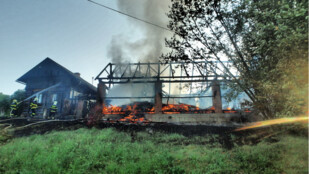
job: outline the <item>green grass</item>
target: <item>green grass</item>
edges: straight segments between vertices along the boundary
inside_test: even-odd
[[[155,133],[151,135],[145,132],[138,132],[133,143],[129,132],[120,132],[110,128],[101,130],[95,129],[80,129],[73,131],[68,131],[54,132],[44,135],[34,135],[27,137],[13,139],[9,142],[0,146],[0,173],[92,173],[223,173],[308,173],[308,138],[301,136],[281,136],[279,142],[271,143],[265,141],[253,146],[237,146],[230,150],[223,149],[220,144],[207,144],[212,137],[206,137],[196,136],[188,138],[178,134],[173,134]]]

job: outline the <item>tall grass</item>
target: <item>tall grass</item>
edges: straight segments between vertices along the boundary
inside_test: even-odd
[[[219,144],[215,147],[206,143],[210,137],[203,136],[187,137],[177,134],[173,134],[155,133],[151,135],[145,132],[137,132],[133,141],[129,132],[119,132],[111,128],[102,130],[94,129],[80,129],[73,131],[54,132],[44,135],[34,135],[27,137],[13,139],[11,142],[0,146],[0,173],[112,173],[304,173],[308,172],[308,156],[307,151],[308,145],[307,138],[303,137],[281,137],[281,141],[274,143],[263,142],[253,146],[246,146],[236,147],[231,150],[223,149]]]

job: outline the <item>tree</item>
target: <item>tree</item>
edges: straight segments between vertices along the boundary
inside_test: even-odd
[[[301,87],[296,84],[308,86],[307,79],[294,78],[286,68],[293,68],[305,72],[309,71],[307,67],[300,67],[308,64],[308,27],[307,23],[308,17],[308,2],[300,0],[240,0],[236,1],[220,0],[174,0],[172,5],[168,14],[170,21],[168,28],[174,31],[175,35],[166,41],[166,45],[174,51],[162,56],[167,61],[171,61],[182,60],[186,61],[203,60],[215,60],[221,63],[226,77],[230,80],[228,84],[233,90],[233,92],[245,92],[251,100],[253,106],[257,109],[267,118],[278,116],[283,114],[288,114],[292,115],[301,113],[307,104],[307,100],[290,96],[297,91],[301,90],[304,94],[308,94],[308,90]],[[232,61],[233,67],[239,73],[239,77],[235,77],[235,74],[221,62],[224,60]],[[295,104],[291,101],[304,100]],[[287,104],[292,104],[293,107],[286,108]],[[291,84],[295,88],[291,90]]]
[[[20,90],[20,89],[16,91],[11,95],[11,100],[15,99],[19,102],[24,100],[26,97],[26,95],[25,90]]]
[[[10,96],[8,95],[6,95],[2,93],[0,93],[0,115],[4,114],[8,114],[10,109]]]

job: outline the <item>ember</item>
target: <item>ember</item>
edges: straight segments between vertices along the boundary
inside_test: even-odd
[[[223,113],[237,113],[237,111],[232,108],[229,107],[225,110],[223,110]]]

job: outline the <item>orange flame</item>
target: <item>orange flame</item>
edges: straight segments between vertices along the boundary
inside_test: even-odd
[[[169,104],[165,106],[163,106],[162,110],[163,114],[171,114],[188,113],[198,113],[202,112],[199,107],[193,106],[194,105],[182,104]]]
[[[117,106],[109,105],[111,106],[104,106],[102,110],[102,113],[105,114],[127,114],[133,112],[137,113],[140,112],[146,113],[153,114],[155,110],[154,107],[144,110],[143,111],[138,109],[137,104],[136,104],[133,106],[128,105],[125,109],[121,107]],[[173,114],[190,112],[191,113],[197,113],[200,109],[197,107],[191,105],[183,104],[169,104],[162,107],[162,112],[166,114]]]
[[[226,110],[223,110],[223,113],[237,113],[237,111],[229,107],[227,107]]]
[[[239,128],[234,130],[235,131],[240,131],[250,129],[262,127],[273,125],[280,124],[284,124],[298,122],[303,122],[308,123],[308,116],[304,117],[298,117],[284,118],[269,120],[257,122],[252,123],[251,125]]]
[[[103,114],[118,114],[123,112],[121,107],[110,105],[112,106],[106,107],[104,106],[102,110]]]
[[[162,112],[165,113],[178,113],[183,112],[196,111],[200,109],[197,107],[185,104],[169,104],[163,107],[162,108]]]
[[[131,114],[128,116],[123,118],[118,120],[118,121],[123,122],[125,122],[136,123],[134,124],[139,123],[147,123],[147,122],[144,117],[138,118],[133,114]]]
[[[122,115],[127,115],[127,116],[121,119],[120,119],[116,121],[127,122],[135,123],[144,122],[148,122],[140,115],[147,114],[153,114],[155,113],[155,109],[153,106],[141,107],[143,103],[136,103],[133,105],[128,105],[124,107],[117,106],[111,105],[107,106],[103,106],[102,110],[102,114],[107,115],[117,114]],[[211,108],[203,110],[200,110],[200,108],[192,105],[184,104],[166,104],[168,105],[163,105],[162,109],[162,113],[165,114],[170,114],[191,113],[214,113],[215,108],[212,106]],[[233,113],[238,112],[233,109],[229,108],[223,112],[226,113]],[[114,120],[109,120],[112,121]]]

